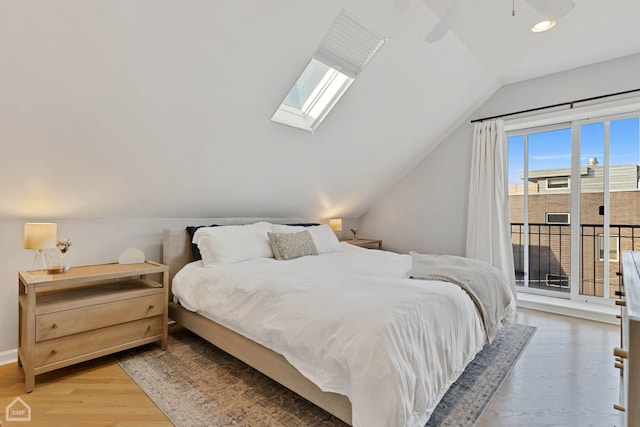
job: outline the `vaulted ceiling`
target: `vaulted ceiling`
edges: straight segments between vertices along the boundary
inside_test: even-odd
[[[373,200],[396,182],[501,85],[640,51],[640,3],[636,0],[576,0],[575,8],[547,33],[533,34],[528,30],[536,14],[524,0],[516,0],[516,16],[511,15],[512,1],[470,2],[446,37],[434,44],[423,40],[451,2],[436,0],[343,1],[247,0],[131,1],[127,0],[37,0],[0,3],[0,141],[1,147],[0,218],[156,217],[356,217],[364,213]],[[314,135],[268,121],[340,10],[345,9],[388,40]]]

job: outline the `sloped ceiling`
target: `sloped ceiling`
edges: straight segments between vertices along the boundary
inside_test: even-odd
[[[363,1],[219,0],[162,1],[94,0],[0,2],[0,141],[1,147],[0,218],[178,217],[359,217],[377,196],[388,189],[503,83],[605,59],[583,47],[573,60],[563,44],[555,51],[550,32],[544,44],[544,57],[551,52],[565,61],[549,65],[527,55],[528,50],[539,56],[540,44],[518,52],[518,36],[502,32],[492,37],[462,17],[442,41],[431,44],[422,41],[447,5],[443,3],[439,9],[420,0]],[[389,39],[314,135],[267,121],[309,59],[336,15],[343,8]],[[609,33],[619,27],[612,23],[600,36],[610,38],[608,56],[640,51],[638,31],[634,21],[620,41]],[[486,46],[492,44],[519,54],[502,57]],[[596,0],[579,0],[574,11],[577,17],[582,3],[598,7]],[[606,4],[621,3],[637,12],[636,1],[615,0]],[[523,60],[534,64],[522,70]]]

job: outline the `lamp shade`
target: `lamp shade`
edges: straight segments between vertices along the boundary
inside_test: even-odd
[[[25,223],[24,230],[24,249],[35,249],[56,248],[57,239],[57,223]]]
[[[329,224],[331,228],[334,232],[342,231],[342,219],[338,218],[339,219],[330,219]]]

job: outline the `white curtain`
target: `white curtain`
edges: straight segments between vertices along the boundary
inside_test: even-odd
[[[466,249],[466,257],[482,260],[490,263],[502,271],[511,285],[514,296],[516,292],[508,201],[508,179],[507,142],[504,130],[504,122],[500,120],[475,123],[470,180]]]

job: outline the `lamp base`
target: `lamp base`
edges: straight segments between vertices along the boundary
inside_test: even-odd
[[[46,270],[48,274],[55,274],[62,273],[66,271],[65,266],[57,265],[52,267],[51,267]]]
[[[43,249],[39,249],[35,256],[32,266],[31,271],[40,271],[47,270],[51,266],[53,266],[53,262],[52,262],[50,257],[45,253]]]

